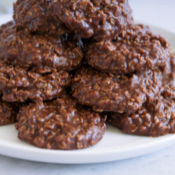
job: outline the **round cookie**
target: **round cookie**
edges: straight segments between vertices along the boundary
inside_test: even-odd
[[[17,101],[22,102],[24,102],[29,99],[30,100],[35,101],[50,100],[59,97],[62,93],[65,87],[69,86],[70,84],[70,77],[68,73],[64,71],[61,71],[57,72],[56,70],[49,74],[44,74],[44,75],[36,73],[31,71],[27,71],[19,67],[1,65],[0,63],[0,90],[2,93],[2,98],[4,101],[13,102]]]
[[[159,70],[153,70],[155,71],[150,70],[131,75],[127,75],[116,76],[102,72],[96,70],[89,67],[83,67],[76,73],[72,81],[72,92],[74,97],[78,100],[80,104],[87,105],[93,107],[93,110],[98,111],[111,111],[123,113],[123,112],[132,113],[138,110],[146,100],[153,101],[154,97],[159,93],[162,87],[162,72]]]
[[[40,32],[45,33],[43,32],[48,32],[52,34],[56,34],[57,36],[62,34],[68,32],[68,30],[62,22],[57,18],[55,16],[51,7],[51,2],[52,4],[53,0],[17,0],[16,4],[15,2],[14,5],[14,13],[13,17],[16,23],[17,29],[23,29],[27,28],[29,31],[34,32]]]
[[[70,34],[73,38],[70,42],[66,39],[68,34],[60,36],[53,36],[46,34],[40,34],[34,35],[29,33],[27,29],[16,32],[16,27],[14,22],[12,21],[0,27],[0,35],[1,39],[0,44],[0,62],[9,64],[18,65],[25,69],[31,69],[39,73],[47,73],[52,72],[53,69],[62,70],[71,70],[78,67],[81,63],[84,56],[83,52],[79,45],[81,45],[81,40],[80,42],[78,37],[73,37],[74,34]]]
[[[95,40],[109,40],[113,39],[120,33],[124,30],[132,26],[133,24],[132,12],[127,0],[107,0],[109,1],[103,0],[76,0],[72,1],[66,0],[55,0],[52,4],[54,11],[55,16],[63,22],[67,27],[69,29],[78,33],[84,38],[89,38],[93,36]]]
[[[101,117],[100,118],[100,114],[90,111],[92,110],[84,109],[79,106],[75,100],[70,97],[64,97],[56,99],[58,100],[37,104],[30,104],[27,106],[23,106],[18,115],[18,122],[16,125],[18,132],[18,138],[28,143],[36,146],[41,148],[70,150],[75,149],[81,149],[97,144],[102,138],[106,130],[106,126],[105,122],[106,118],[105,116]]]
[[[17,120],[17,115],[19,111],[20,105],[19,103],[13,103],[3,102],[0,98],[0,126],[11,124],[16,122]]]
[[[139,25],[121,33],[116,40],[110,41],[103,41],[95,43],[91,43],[85,55],[85,57],[88,63],[89,64],[96,69],[115,74],[131,73],[135,71],[140,71],[150,69],[154,69],[158,67],[162,67],[165,66],[168,57],[171,49],[169,44],[163,37],[154,35],[149,28],[145,26]]]
[[[162,84],[162,88],[160,92],[159,96],[155,97],[155,98],[152,102],[148,101],[143,104],[143,106],[134,113],[130,114],[123,113],[123,114],[118,113],[114,113],[110,115],[109,116],[109,123],[117,127],[123,131],[125,133],[138,135],[142,135],[156,137],[162,135],[164,135],[170,133],[175,133],[175,82],[174,84],[175,76],[175,54],[170,54],[170,56],[167,61],[166,66],[162,72],[163,73]]]
[[[109,118],[109,123],[117,127],[123,131],[124,133],[131,134],[149,136],[155,137],[163,135],[170,133],[175,133],[175,101],[164,99],[163,97],[159,97],[155,99],[153,103],[146,103],[135,113],[130,115],[126,114],[122,114],[116,113],[112,114]]]

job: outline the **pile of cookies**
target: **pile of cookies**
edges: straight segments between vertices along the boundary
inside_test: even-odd
[[[102,139],[107,127],[106,122],[112,124],[126,133],[131,134],[151,136],[158,136],[170,133],[175,133],[175,58],[175,54],[171,53],[171,48],[169,43],[163,37],[153,34],[147,26],[139,25],[135,26],[133,23],[132,11],[127,0],[31,0],[18,0],[14,5],[14,13],[13,20],[5,24],[0,27],[0,90],[1,94],[0,107],[0,125],[15,123],[15,126],[18,131],[18,138],[28,143],[41,148],[54,149],[61,149],[68,150],[85,148],[96,144]]]

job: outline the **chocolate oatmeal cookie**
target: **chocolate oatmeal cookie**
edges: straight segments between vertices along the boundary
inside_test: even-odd
[[[72,81],[72,91],[73,95],[81,104],[85,105],[92,106],[94,111],[111,111],[123,113],[124,112],[128,113],[132,113],[138,110],[146,100],[153,101],[154,97],[159,93],[162,87],[162,72],[159,70],[153,70],[155,71],[150,70],[131,75],[126,75],[116,76],[98,71],[89,67],[82,67],[76,74]]]
[[[163,37],[154,35],[149,29],[149,28],[145,26],[140,25],[121,33],[116,40],[110,41],[103,41],[91,44],[88,49],[85,56],[88,63],[93,67],[100,70],[107,72],[116,74],[127,73],[149,69],[154,69],[158,67],[162,67],[165,66],[168,57],[171,49],[169,44]]]
[[[106,128],[105,120],[106,120],[105,116],[101,117],[100,118],[100,114],[90,111],[92,110],[84,109],[77,104],[77,102],[70,97],[62,97],[54,101],[37,104],[30,104],[27,106],[23,106],[18,115],[18,122],[16,125],[18,132],[18,138],[29,143],[41,148],[70,150],[75,149],[81,149],[97,144],[102,138],[105,132]]]
[[[162,87],[159,96],[155,97],[155,98],[152,102],[150,101],[145,102],[142,107],[135,112],[136,113],[128,114],[124,113],[122,114],[118,113],[114,113],[110,115],[109,116],[109,123],[117,127],[123,131],[125,133],[139,135],[151,136],[156,137],[162,135],[164,135],[170,133],[175,133],[175,80],[175,54],[170,54],[170,57],[169,57],[165,67],[162,72],[163,73],[162,82]]]
[[[16,122],[17,120],[17,115],[19,111],[20,105],[19,103],[13,103],[3,102],[0,98],[0,126],[5,125],[11,124]]]
[[[117,127],[123,131],[125,133],[139,135],[149,136],[156,137],[162,135],[164,135],[170,133],[175,133],[175,101],[169,100],[166,99],[162,97],[158,97],[152,102],[154,103],[145,103],[136,113],[128,115],[129,114],[121,114],[117,113],[111,114],[110,118],[109,119],[109,123]]]
[[[57,36],[62,34],[68,32],[68,30],[62,22],[57,18],[55,16],[51,7],[51,2],[52,4],[53,0],[17,0],[16,4],[15,2],[14,5],[14,13],[13,17],[16,23],[17,29],[23,29],[27,28],[29,31],[34,32],[40,32],[45,33],[43,32],[48,32],[52,34],[56,34]]]
[[[107,0],[109,1],[103,0],[76,0],[72,1],[68,0],[55,0],[52,4],[54,11],[55,16],[63,22],[71,31],[75,31],[80,34],[83,38],[89,38],[93,36],[96,40],[109,40],[113,39],[120,33],[124,30],[133,25],[133,23],[132,12],[128,3],[128,0]]]
[[[68,73],[64,71],[61,71],[57,72],[56,70],[49,74],[42,75],[31,71],[26,71],[23,69],[18,67],[1,65],[0,63],[0,90],[3,94],[2,98],[4,101],[13,102],[17,101],[22,102],[24,102],[29,99],[30,100],[35,101],[50,100],[59,97],[64,89],[66,87],[70,85],[70,77]]]
[[[0,62],[3,63],[11,64],[15,65],[19,65],[25,69],[29,69],[37,72],[38,73],[47,73],[52,72],[53,69],[62,70],[71,70],[78,67],[81,63],[84,56],[83,52],[79,45],[79,39],[72,36],[71,42],[66,39],[68,34],[61,36],[51,36],[47,34],[41,34],[34,35],[29,33],[28,30],[23,30],[16,32],[16,27],[14,22],[10,22],[0,27]],[[69,35],[74,35],[73,33]]]

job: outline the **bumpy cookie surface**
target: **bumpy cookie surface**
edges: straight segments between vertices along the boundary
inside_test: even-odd
[[[27,28],[29,31],[34,32],[40,32],[45,33],[43,32],[48,32],[51,34],[55,34],[60,35],[64,33],[68,32],[68,30],[62,22],[57,18],[53,15],[53,11],[51,7],[51,2],[52,4],[53,0],[17,0],[16,4],[15,2],[14,5],[14,13],[13,17],[16,23],[16,25],[18,29],[22,29]]]
[[[30,104],[27,106],[23,106],[19,113],[18,118],[18,122],[15,127],[18,129],[18,137],[22,140],[41,148],[54,149],[72,150],[73,149],[82,149],[94,145],[99,142],[102,138],[105,132],[106,128],[105,120],[105,116],[101,117],[98,113],[92,112],[92,111],[79,106],[75,100],[69,97],[62,97],[54,101],[37,104]]]
[[[2,98],[4,101],[13,102],[17,101],[22,102],[24,102],[29,99],[30,100],[35,101],[50,100],[59,97],[62,93],[65,87],[69,86],[70,84],[70,78],[69,74],[65,71],[61,71],[57,72],[56,70],[49,74],[42,75],[31,71],[27,71],[21,68],[8,65],[9,66],[7,66],[0,64],[0,90],[2,93]]]
[[[120,34],[116,40],[110,41],[103,41],[95,43],[90,44],[85,56],[88,63],[89,64],[96,69],[111,73],[117,74],[126,73],[131,73],[131,72],[157,68],[165,66],[169,53],[171,49],[169,44],[163,37],[154,35],[149,29],[145,26],[140,25],[126,31],[124,31]]]
[[[115,38],[121,31],[126,29],[131,26],[132,26],[133,23],[132,12],[128,3],[128,0],[76,0],[72,1],[68,0],[55,0],[52,4],[54,10],[55,16],[61,20],[71,31],[75,31],[80,34],[83,38],[89,38],[93,36],[96,40],[110,40]]]
[[[152,71],[150,70],[131,75],[126,75],[116,76],[98,71],[89,67],[82,67],[76,74],[72,81],[72,91],[73,95],[81,104],[86,105],[93,107],[93,110],[100,111],[111,111],[123,113],[123,112],[132,113],[138,110],[146,100],[153,101],[154,97],[159,93],[162,86],[162,73],[160,70],[156,70]]]
[[[0,45],[0,63],[9,63],[15,65],[20,65],[21,67],[35,71],[39,73],[45,73],[52,72],[53,69],[62,70],[72,70],[80,65],[84,56],[82,50],[79,45],[79,42],[76,37],[70,42],[66,39],[68,34],[61,36],[53,36],[46,34],[36,34],[34,35],[29,33],[28,30],[23,30],[16,32],[16,27],[14,22],[10,22],[5,24],[0,27],[0,38],[1,36]],[[69,34],[72,35],[74,34]]]
[[[129,115],[116,113],[111,115],[109,119],[109,123],[119,128],[125,133],[139,135],[151,136],[156,137],[162,135],[164,135],[170,133],[175,133],[175,102],[171,100],[164,99],[163,97],[158,97],[160,98],[155,99],[153,103],[145,103],[136,113]]]

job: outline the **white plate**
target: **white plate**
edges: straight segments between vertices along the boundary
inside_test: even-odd
[[[171,145],[175,143],[175,135],[171,134],[157,138],[144,137],[127,135],[122,133],[114,127],[109,126],[107,131],[105,134],[103,139],[96,145],[87,149],[71,151],[49,150],[37,148],[19,140],[17,137],[17,132],[14,127],[14,125],[10,125],[6,126],[0,127],[0,154],[12,157],[18,158],[35,161],[54,163],[80,164],[85,163],[95,163],[111,161],[124,159],[139,156],[159,150],[163,148]],[[171,44],[174,51],[175,51],[175,35],[170,32],[155,27],[151,27],[154,32],[162,35],[166,37]],[[0,17],[0,24],[5,22],[11,19],[11,17],[5,15]]]

